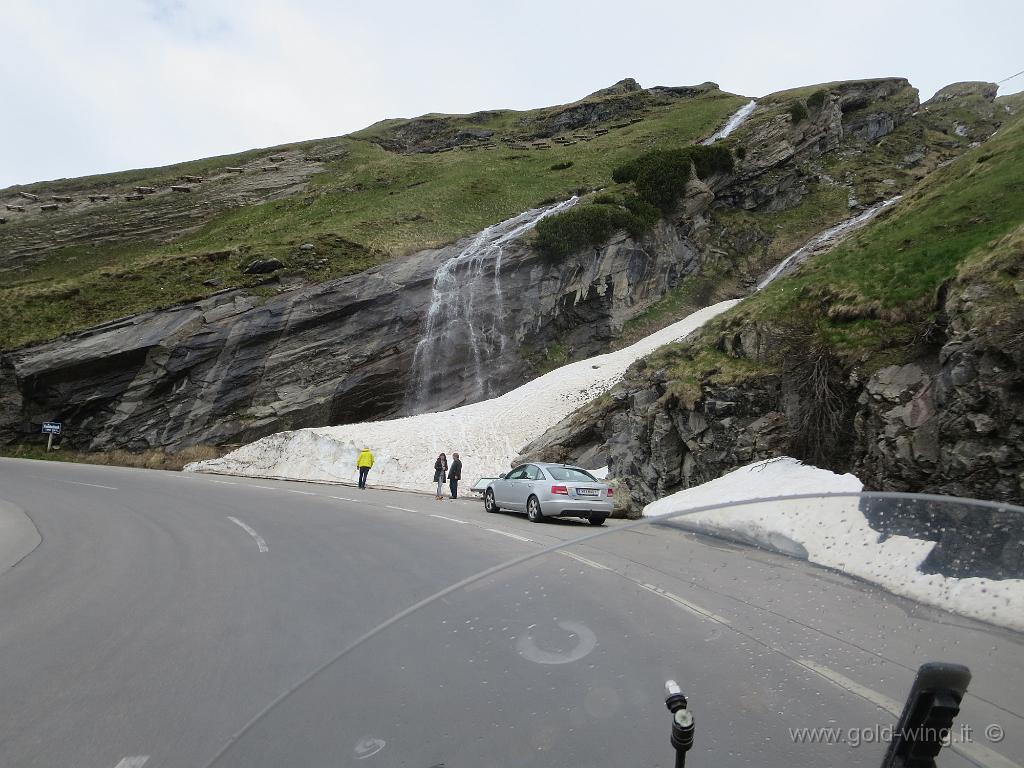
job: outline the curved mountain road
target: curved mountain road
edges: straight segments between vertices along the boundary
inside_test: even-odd
[[[0,500],[26,511],[42,541],[0,575],[0,764],[15,766],[122,768],[207,765],[234,735],[275,699],[369,630],[418,601],[485,568],[594,532],[573,520],[533,526],[519,516],[486,514],[477,500],[437,503],[432,497],[380,490],[5,459],[0,461]],[[668,758],[668,725],[658,681],[675,675],[690,695],[706,745],[719,744],[714,765],[753,765],[748,740],[770,738],[787,765],[794,755],[840,763],[840,746],[787,744],[785,726],[889,723],[919,664],[932,659],[968,662],[975,676],[961,719],[978,727],[997,722],[1006,730],[1005,742],[975,742],[944,753],[942,765],[1010,766],[1024,751],[1024,693],[1019,686],[1022,636],[924,607],[806,563],[653,525],[564,548],[453,594],[358,648],[262,719],[218,765],[319,765],[367,718],[381,723],[378,704],[366,698],[377,686],[406,685],[421,692],[438,681],[462,703],[448,739],[471,745],[498,717],[475,700],[483,680],[468,659],[503,665],[509,711],[578,709],[607,724],[606,738],[580,739],[583,759],[616,754],[611,744],[642,737],[639,765]],[[577,640],[566,658],[525,622],[548,617]],[[491,628],[454,637],[440,624],[462,614]],[[491,749],[541,751],[547,742],[498,737]],[[609,680],[602,698],[573,700],[598,674]],[[564,678],[559,691],[525,696],[553,670]],[[303,732],[327,713],[334,720],[321,743]],[[508,646],[487,633],[524,625]],[[855,756],[863,764],[876,764],[875,751]],[[652,712],[638,731],[634,714]],[[525,578],[544,587],[531,595]],[[445,759],[427,749],[423,761]],[[725,725],[740,733],[731,745]]]

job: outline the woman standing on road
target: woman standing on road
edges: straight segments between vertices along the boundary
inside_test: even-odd
[[[446,479],[446,475],[448,468],[447,459],[445,453],[440,453],[435,462],[434,469],[435,469],[434,480],[437,484],[435,500],[443,500],[443,490]]]

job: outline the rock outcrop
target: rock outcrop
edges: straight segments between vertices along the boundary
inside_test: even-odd
[[[1002,242],[1004,256],[952,281],[937,314],[944,323],[932,333],[941,340],[926,347],[915,360],[880,368],[866,377],[838,366],[832,378],[836,405],[832,432],[817,432],[818,444],[808,445],[802,427],[815,406],[813,394],[805,386],[808,360],[795,367],[779,364],[771,329],[749,326],[718,340],[719,365],[709,363],[703,379],[685,386],[667,371],[684,348],[636,365],[617,389],[561,422],[526,449],[520,459],[578,462],[588,467],[608,466],[610,475],[618,479],[617,505],[622,515],[637,515],[643,506],[658,497],[713,479],[744,464],[781,455],[795,455],[836,471],[853,471],[868,490],[931,493],[1024,504],[1024,313],[1019,276],[1022,265],[1024,231],[1019,230]],[[985,558],[986,568],[1020,571],[1021,527],[1012,542],[1004,537],[1009,554]],[[950,543],[932,558],[943,573],[953,574],[963,543]]]
[[[67,423],[67,444],[82,449],[177,447],[198,443],[238,443],[286,429],[346,423],[395,415],[404,411],[413,353],[421,334],[437,266],[462,252],[469,240],[442,249],[425,251],[345,279],[289,290],[267,300],[236,289],[168,310],[126,318],[51,342],[0,356],[0,440],[10,442],[38,432],[39,421],[58,420]],[[506,391],[529,377],[530,366],[521,355],[557,337],[588,351],[605,346],[626,319],[663,294],[698,265],[696,251],[677,228],[663,222],[641,244],[621,235],[600,249],[557,264],[547,262],[525,244],[510,244],[504,255],[499,288],[516,302],[506,302],[500,321],[503,333],[519,351],[495,357],[488,371],[492,395]],[[462,369],[455,369],[430,405],[433,411],[465,403],[472,388]],[[480,307],[496,306],[495,281],[492,271],[473,288]]]
[[[443,248],[423,251],[346,278],[283,290],[268,299],[235,289],[166,310],[138,315],[0,356],[0,442],[18,441],[37,431],[40,421],[58,419],[68,424],[68,444],[83,449],[178,447],[199,443],[234,444],[286,429],[347,423],[408,413],[413,357],[423,333],[437,267],[461,253],[470,239]],[[599,248],[579,252],[558,263],[547,261],[524,240],[506,244],[497,282],[491,265],[481,273],[459,272],[458,281],[473,281],[473,302],[495,332],[480,343],[490,396],[502,393],[533,376],[539,351],[556,344],[570,360],[605,351],[628,321],[690,276],[727,268],[708,219],[713,206],[772,212],[800,204],[807,175],[802,165],[849,141],[860,147],[905,120],[917,97],[904,79],[848,83],[832,89],[809,119],[795,122],[778,104],[759,109],[734,140],[746,149],[734,175],[692,182],[677,216],[661,221],[639,241],[620,233]],[[748,398],[722,393],[705,430],[695,422],[656,421],[651,439],[656,446],[714,444],[736,431],[749,433],[749,443],[722,453],[714,466],[697,462],[672,471],[673,459],[652,459],[637,451],[636,462],[648,478],[637,491],[636,500],[768,453],[762,403],[774,396],[770,391]],[[541,120],[589,119],[587,110],[632,109],[631,101],[685,98],[714,89],[714,83],[665,94],[658,89],[636,90],[626,84],[617,93],[544,112]],[[426,405],[436,411],[479,399],[481,392],[463,366],[456,364]],[[664,397],[656,382],[641,398],[648,406]],[[728,407],[738,421],[712,426]],[[641,439],[641,423],[618,424]],[[408,120],[385,134],[413,130]],[[751,428],[741,425],[748,399]],[[624,456],[632,449],[625,443],[614,448]]]
[[[41,213],[38,206],[30,206],[18,217],[19,226],[0,231],[0,272],[24,268],[50,254],[77,247],[86,247],[96,251],[136,242],[165,243],[197,229],[227,210],[297,195],[305,191],[310,177],[323,169],[323,162],[307,160],[302,152],[290,151],[285,162],[277,165],[273,171],[260,171],[259,158],[247,165],[242,174],[231,173],[222,168],[215,169],[188,195],[176,194],[166,185],[145,197],[145,206],[125,200],[123,195],[131,189],[131,182],[120,180],[107,186],[74,191],[74,201],[52,214]],[[61,181],[32,186],[47,194],[73,186],[70,182]]]

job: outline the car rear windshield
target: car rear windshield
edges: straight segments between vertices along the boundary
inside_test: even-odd
[[[568,467],[546,467],[547,470],[555,480],[561,481],[582,482],[597,482],[596,478],[591,475],[587,472],[581,469]]]

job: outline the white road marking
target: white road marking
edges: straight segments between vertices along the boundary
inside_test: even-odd
[[[277,488],[269,486],[255,485],[256,484],[248,486],[249,487],[270,490],[278,490]]]
[[[559,553],[598,570],[610,570],[608,567],[589,559],[571,552],[563,550],[559,550]]]
[[[509,532],[496,529],[486,528],[487,531],[495,533],[515,539],[520,541],[533,543],[535,542],[531,539],[514,534]]]
[[[226,518],[240,527],[253,537],[257,544],[258,548],[261,553],[265,553],[269,551],[269,548],[265,540],[252,528],[245,523],[234,517],[230,516]]]
[[[331,496],[329,497],[338,500],[352,502],[356,500],[350,498],[337,496]]]
[[[387,508],[396,510],[410,512],[415,513],[418,511],[412,509],[401,507],[389,505],[385,505]]]
[[[132,756],[123,758],[116,764],[115,768],[142,768],[149,759],[149,755],[143,755],[139,756]]]
[[[839,687],[865,699],[873,704],[895,716],[900,716],[902,709],[902,704],[884,695],[862,685],[829,668],[807,659],[797,659],[797,663],[831,682]]]
[[[807,659],[795,659],[796,663],[817,674],[837,686],[866,700],[897,718],[901,715],[903,706],[900,702],[860,684],[836,671]],[[976,765],[986,768],[1021,768],[1020,765],[980,743],[975,741],[950,743],[949,748]]]
[[[305,491],[289,489],[281,489],[288,492],[296,494],[305,495],[317,495],[314,493]]]
[[[214,480],[211,479],[209,482],[220,484],[235,485],[239,484],[237,483],[232,481],[228,481]]]
[[[435,514],[431,514],[428,516],[435,518],[441,519],[460,524],[468,524],[468,521],[465,521],[449,517],[442,515]]]
[[[636,582],[643,588],[667,599],[694,614],[711,620],[726,626],[731,626],[729,620],[675,594],[654,585]]]
[[[69,482],[73,485],[87,485],[91,488],[105,488],[109,490],[117,490],[117,488],[112,485],[101,485],[97,483],[93,482],[77,482],[74,480],[57,480],[57,482]]]
[[[51,480],[55,480],[58,482],[69,482],[73,485],[87,485],[91,488],[104,488],[107,490],[117,490],[117,488],[112,485],[100,485],[94,482],[80,482],[77,480],[62,480],[58,477],[43,477],[39,475],[29,475],[39,480],[45,480],[48,482]]]

